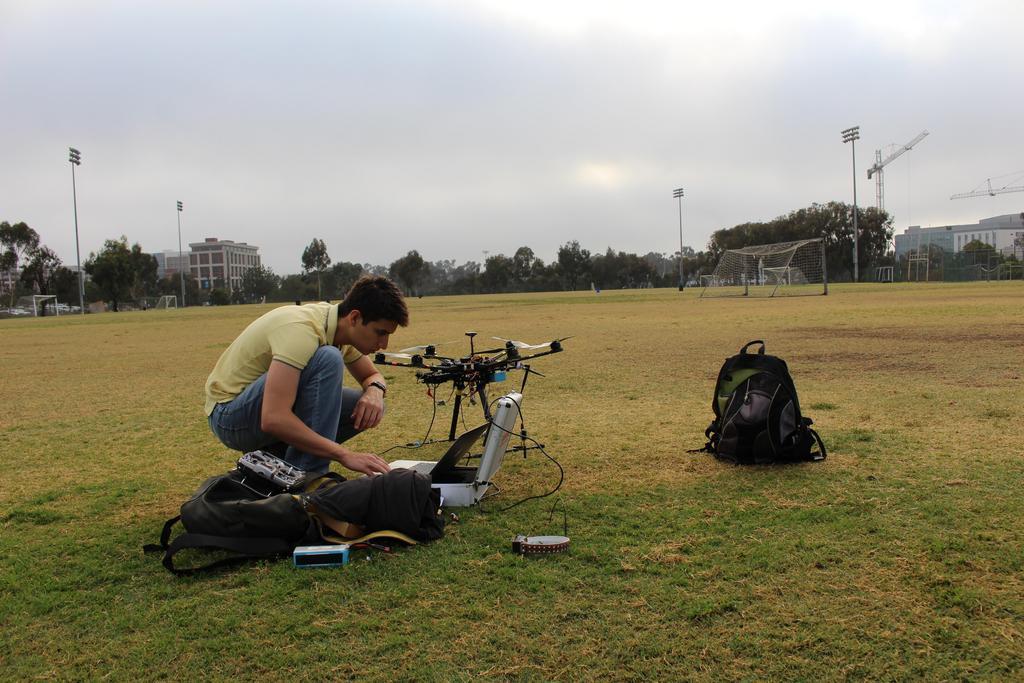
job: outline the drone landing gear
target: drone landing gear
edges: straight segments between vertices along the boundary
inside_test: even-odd
[[[448,439],[450,441],[456,440],[456,435],[462,402],[466,387],[465,384],[456,383],[455,400],[453,406],[453,410]],[[493,421],[489,405],[487,399],[486,386],[486,382],[479,382],[475,389],[480,398],[485,420],[489,422]]]

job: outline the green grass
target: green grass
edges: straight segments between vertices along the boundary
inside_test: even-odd
[[[265,307],[239,307],[0,321],[0,679],[269,678],[464,680],[697,679],[1020,679],[1024,673],[1024,424],[1019,419],[1024,312],[1021,284],[832,286],[828,298],[709,301],[667,290],[412,299],[412,324],[395,338],[393,348],[459,338],[464,330],[534,341],[574,334],[564,353],[536,362],[524,405],[528,428],[567,469],[560,499],[568,510],[570,553],[525,559],[509,552],[514,533],[560,533],[561,514],[549,521],[550,499],[495,513],[498,505],[547,489],[558,474],[540,455],[509,457],[498,478],[503,495],[484,509],[466,510],[436,544],[385,555],[360,553],[345,569],[296,571],[286,562],[254,564],[205,578],[176,579],[140,550],[203,478],[229,469],[234,457],[210,435],[202,415],[202,383],[223,347]],[[702,445],[715,376],[723,359],[756,337],[790,364],[803,406],[830,449],[826,463],[738,469],[685,451]],[[422,437],[431,408],[411,372],[389,367],[389,414],[380,428],[357,438],[358,447],[376,450]],[[441,407],[435,434],[447,426],[451,407]]]

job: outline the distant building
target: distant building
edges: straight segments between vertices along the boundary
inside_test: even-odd
[[[919,249],[927,249],[930,245],[934,245],[949,253],[959,253],[965,246],[973,241],[979,241],[1008,256],[1014,252],[1015,241],[1024,238],[1024,213],[997,216],[984,219],[975,224],[949,225],[923,228],[919,226],[910,226],[901,234],[895,236],[895,252],[897,259]],[[1018,242],[1017,251],[1022,250]]]
[[[243,273],[261,265],[258,247],[242,242],[212,238],[206,238],[203,242],[189,243],[191,251],[189,256],[191,275],[198,282],[201,289],[208,289],[220,286],[232,291],[240,289]]]
[[[182,270],[189,271],[189,257],[188,252],[182,254],[176,250],[164,250],[163,252],[151,254],[158,262],[157,276],[160,280],[170,275],[176,275]]]
[[[92,280],[91,275],[87,272],[86,272],[84,267],[82,267],[81,272],[81,277],[83,282],[91,282]],[[75,264],[68,264],[64,266],[69,269],[73,273],[77,276],[79,272],[79,267]]]
[[[0,304],[5,310],[8,303],[6,297],[16,288],[20,275],[20,268],[12,268],[10,269],[0,269],[0,294],[3,294],[5,298],[0,300]]]

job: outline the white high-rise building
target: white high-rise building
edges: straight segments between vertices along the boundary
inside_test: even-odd
[[[901,234],[895,236],[895,252],[898,259],[910,252],[927,248],[931,245],[937,246],[950,253],[960,253],[966,245],[976,241],[989,246],[995,251],[1008,255],[1020,250],[1018,239],[1024,234],[1024,214],[1009,214],[982,219],[977,223],[929,227],[911,226]]]

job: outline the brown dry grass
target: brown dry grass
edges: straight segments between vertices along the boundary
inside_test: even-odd
[[[704,300],[667,290],[412,299],[412,326],[398,334],[392,348],[460,338],[464,331],[536,341],[573,334],[563,354],[537,361],[526,391],[526,427],[567,470],[561,497],[568,508],[572,553],[527,564],[506,552],[512,533],[555,531],[544,504],[532,503],[505,514],[469,513],[436,545],[327,574],[292,572],[285,564],[258,566],[206,581],[176,582],[136,550],[203,478],[228,468],[234,458],[209,433],[202,415],[202,382],[226,343],[265,307],[238,307],[0,322],[0,533],[0,608],[3,633],[0,662],[16,678],[48,672],[66,677],[310,675],[328,677],[447,679],[472,678],[902,678],[1017,677],[1024,669],[1022,552],[1024,529],[1021,393],[1024,292],[1019,283],[836,286],[828,297],[766,300]],[[803,406],[830,448],[829,461],[819,465],[738,470],[684,450],[702,446],[714,379],[723,359],[757,337],[790,363]],[[376,450],[423,436],[431,406],[410,371],[389,368],[389,413],[381,428],[358,438],[358,446]],[[508,459],[499,478],[505,503],[551,486],[554,468],[537,454]],[[399,664],[385,655],[392,648],[419,654]],[[434,435],[445,432],[450,413],[440,408]],[[101,654],[112,640],[120,643],[120,655]],[[259,661],[245,653],[274,650]]]

